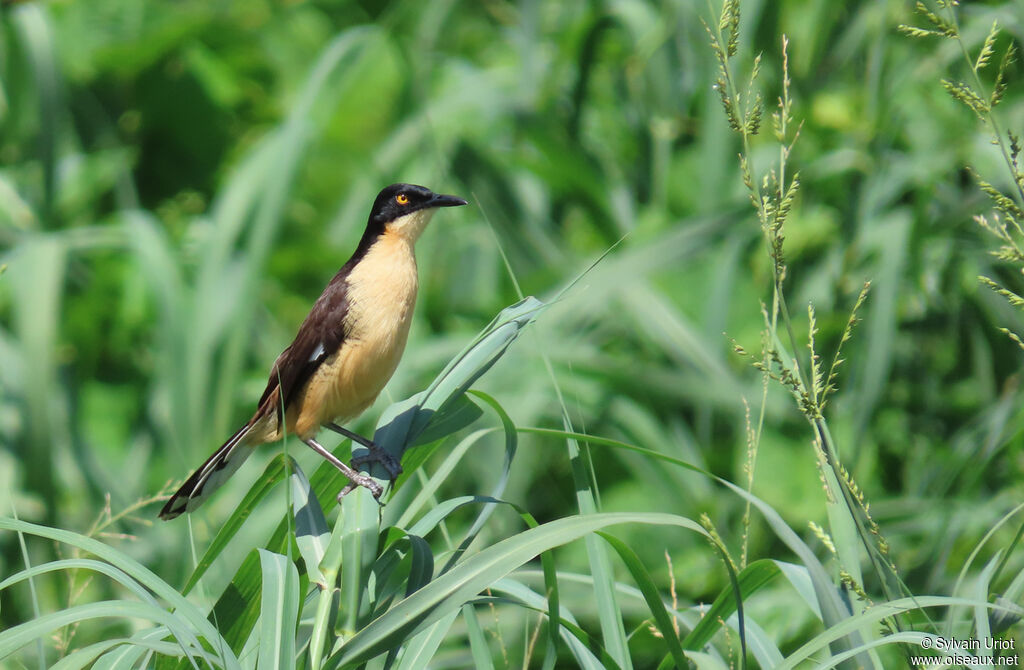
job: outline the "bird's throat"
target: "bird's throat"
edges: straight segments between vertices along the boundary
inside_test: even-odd
[[[390,222],[385,225],[384,236],[391,235],[403,238],[408,241],[410,245],[415,244],[434,214],[435,209],[421,209],[404,216],[399,217]]]

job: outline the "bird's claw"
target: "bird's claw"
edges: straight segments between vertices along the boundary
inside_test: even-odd
[[[392,456],[388,451],[377,445],[372,443],[366,447],[367,453],[358,455],[353,457],[351,462],[353,467],[360,469],[365,465],[371,463],[378,463],[388,472],[390,481],[394,482],[403,471],[399,461]]]
[[[350,481],[341,491],[336,498],[340,504],[343,498],[349,493],[361,486],[368,490],[378,504],[383,505],[380,500],[383,490],[381,486],[373,478],[361,474],[357,474],[353,476],[349,476]]]

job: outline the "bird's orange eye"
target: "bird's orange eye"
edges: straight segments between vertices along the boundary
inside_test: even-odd
[[[403,206],[409,204],[409,199],[407,195],[403,194],[398,194],[395,199],[398,204]]]

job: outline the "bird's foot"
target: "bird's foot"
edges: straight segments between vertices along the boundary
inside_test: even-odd
[[[361,486],[367,489],[378,503],[383,507],[383,503],[379,501],[384,489],[371,477],[355,472],[351,474],[345,473],[349,479],[349,483],[344,487],[337,497],[338,502],[341,503],[343,498],[349,493]]]
[[[306,444],[329,462],[348,479],[349,483],[338,496],[339,503],[346,494],[360,486],[366,488],[381,505],[379,498],[383,492],[382,487],[371,477],[355,470],[341,461],[314,439],[310,438],[305,440]]]
[[[378,463],[388,472],[390,481],[394,482],[403,471],[399,461],[382,447],[371,442],[366,447],[367,453],[353,456],[351,463],[355,468],[360,469],[365,465],[371,463]]]
[[[354,456],[351,462],[354,467],[359,468],[368,463],[378,463],[387,470],[390,479],[393,483],[403,471],[398,460],[385,450],[371,440],[332,422],[322,424],[328,429],[350,439],[354,442],[366,448],[369,453]]]

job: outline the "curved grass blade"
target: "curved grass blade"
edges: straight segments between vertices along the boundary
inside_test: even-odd
[[[365,661],[397,645],[409,636],[456,610],[492,583],[539,554],[611,525],[626,523],[656,524],[683,527],[708,537],[707,532],[698,524],[683,517],[666,514],[633,514],[619,513],[586,515],[557,520],[531,529],[493,545],[473,556],[396,605],[382,616],[371,622],[345,643],[338,652],[328,660],[328,667],[335,668]]]
[[[430,546],[423,538],[413,535],[408,536],[411,547],[411,561],[409,577],[407,581],[406,598],[424,586],[432,579],[434,571],[434,558]]]
[[[0,660],[9,656],[27,644],[50,635],[61,628],[94,619],[102,618],[137,619],[152,621],[173,628],[180,629],[182,622],[176,615],[158,606],[130,601],[102,601],[71,607],[43,615],[36,619],[12,627],[0,633]],[[189,648],[201,651],[202,647],[192,631],[185,631],[185,639],[179,640]]]
[[[175,621],[188,623],[191,628],[206,638],[213,648],[223,650],[220,642],[224,639],[200,611],[181,594],[148,569],[126,555],[94,539],[61,529],[56,529],[7,518],[0,518],[0,530],[18,531],[77,547],[81,550],[92,554],[120,569],[174,608]],[[227,654],[222,657],[222,662],[226,668],[240,668],[236,657],[232,654]]]
[[[49,670],[81,670],[87,667],[96,668],[93,664],[98,657],[121,646],[140,648],[143,652],[149,651],[164,656],[171,657],[180,655],[182,647],[173,643],[156,640],[148,640],[138,636],[128,638],[115,638],[95,643],[74,651],[59,660],[51,666]],[[190,649],[189,653],[204,660],[210,667],[214,667],[217,657],[201,649]],[[161,638],[166,636],[166,630],[153,629]]]
[[[707,613],[683,640],[681,645],[684,649],[696,651],[703,648],[721,628],[720,622],[729,618],[735,610],[736,599],[730,587],[721,592]],[[738,574],[737,579],[741,596],[744,600],[784,573],[775,560],[763,559],[750,564]]]
[[[626,544],[613,536],[603,532],[596,532],[598,536],[603,538],[617,553],[627,568],[643,594],[648,607],[654,618],[655,624],[667,646],[676,666],[682,668],[688,665],[687,657],[684,653],[671,618],[649,573],[635,552]]]
[[[723,485],[758,508],[776,535],[798,556],[810,575],[823,620],[828,627],[848,618],[852,613],[838,590],[813,552],[787,524],[773,507],[740,487],[703,469],[677,458],[649,449],[616,440],[554,429],[536,428],[517,428],[521,432],[563,438],[567,436],[595,445],[612,447],[637,453],[699,473]],[[850,645],[855,646],[860,644],[859,633],[852,630]]]
[[[146,603],[156,606],[157,602],[146,589],[124,572],[113,565],[92,559],[63,559],[39,565],[23,570],[0,582],[0,591],[27,579],[31,579],[41,574],[63,570],[88,570],[97,572],[111,578]]]
[[[422,488],[403,510],[401,516],[394,525],[398,527],[404,527],[411,523],[420,510],[428,505],[445,479],[455,470],[465,453],[482,438],[496,431],[496,428],[482,428],[468,435],[452,448]]]
[[[217,534],[196,566],[182,590],[182,595],[187,595],[195,586],[220,554],[226,549],[230,542],[261,501],[266,497],[277,483],[283,479],[285,472],[285,454],[278,454],[269,462],[261,475],[253,485],[228,519],[221,525]]]
[[[570,649],[578,665],[589,670],[598,669],[619,668],[615,662],[603,647],[598,640],[592,637],[581,628],[571,612],[560,607],[559,612],[559,629],[560,637]],[[530,609],[541,614],[550,613],[550,608],[545,605],[544,598],[523,584],[511,578],[503,578],[490,587],[491,593],[504,593],[513,604]]]
[[[489,497],[498,499],[504,494],[511,472],[511,467],[518,445],[518,437],[514,423],[498,402],[492,397],[485,393],[477,391],[470,392],[485,402],[497,413],[501,421],[505,437],[504,459],[501,474]],[[497,508],[493,505],[486,505],[482,509],[457,549],[441,571],[442,573],[451,568],[476,537],[486,522]]]
[[[957,579],[951,591],[951,595],[959,595],[964,581],[970,569],[978,555],[991,538],[995,536],[998,530],[1014,516],[1024,509],[1024,503],[1021,503],[1005,514],[991,527],[973,549],[962,566],[958,574]],[[953,637],[953,626],[957,619],[956,608],[951,608],[947,614],[944,629],[944,637],[949,638]],[[1020,573],[1017,579],[1024,578],[1024,573]]]
[[[779,665],[777,670],[792,670],[812,656],[826,651],[831,643],[848,636],[852,632],[898,614],[921,610],[925,608],[944,607],[955,605],[965,605],[971,607],[981,607],[991,611],[1008,613],[1019,616],[1024,614],[1024,609],[1018,606],[1005,603],[994,603],[980,602],[973,599],[936,596],[918,596],[911,598],[903,598],[875,605],[863,612],[854,615],[829,627],[789,655],[783,664]],[[854,646],[844,652],[850,654]]]
[[[388,407],[382,416],[374,435],[374,441],[398,458],[423,434],[435,416],[441,421],[449,411],[467,411],[454,404],[503,354],[520,333],[548,305],[532,297],[527,297],[501,311],[462,352],[452,359],[426,390],[414,397]],[[354,455],[360,454],[365,448],[354,449]],[[383,471],[370,473],[383,475]]]

